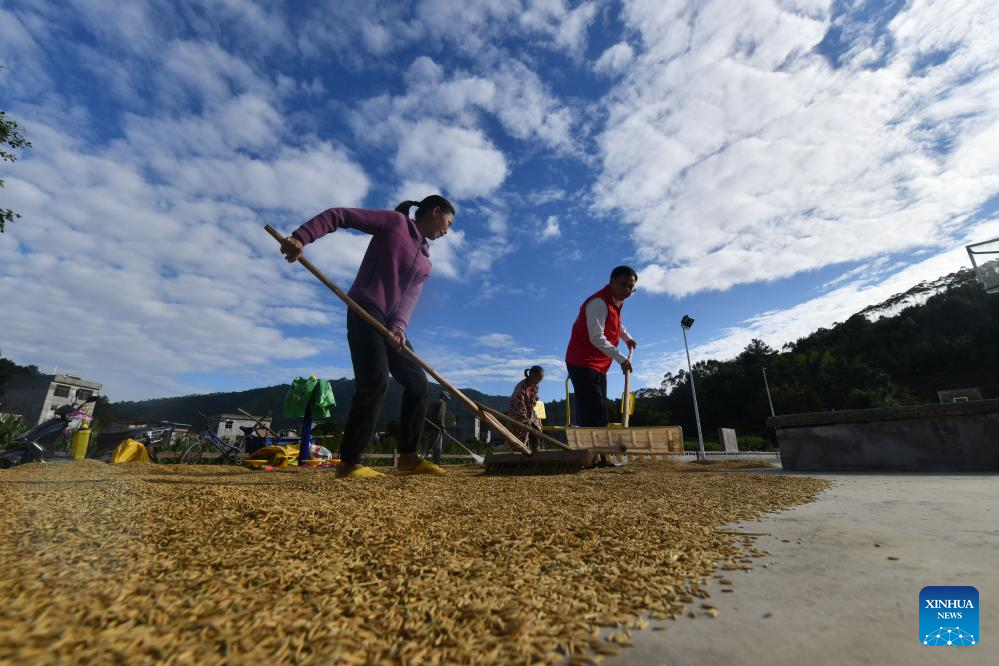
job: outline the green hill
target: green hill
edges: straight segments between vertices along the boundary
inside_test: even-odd
[[[236,413],[237,407],[256,415],[272,414],[274,418],[273,425],[274,429],[295,428],[300,424],[300,419],[282,417],[283,402],[290,385],[282,384],[274,386],[235,392],[225,392],[135,401],[112,402],[110,407],[120,419],[133,421],[164,420],[198,425],[203,421],[199,414],[210,415],[224,413]],[[331,415],[331,419],[341,424],[346,422],[354,389],[353,379],[340,378],[330,381],[337,404]],[[402,399],[402,387],[394,381],[390,381],[381,413],[379,425],[383,427],[390,421],[398,417]],[[483,394],[473,389],[460,389],[469,398],[499,409],[506,409],[508,397]],[[451,400],[448,407],[449,411],[459,416],[470,415],[470,411],[456,400]],[[436,400],[441,390],[439,385],[431,383],[429,392],[431,401]]]

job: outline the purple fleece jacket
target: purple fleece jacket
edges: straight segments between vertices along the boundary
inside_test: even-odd
[[[385,315],[388,327],[406,329],[424,283],[430,276],[432,265],[429,256],[429,245],[419,232],[414,222],[397,211],[344,208],[331,208],[302,224],[292,235],[305,245],[339,228],[355,229],[372,235],[355,280],[347,294],[362,305],[374,306]]]

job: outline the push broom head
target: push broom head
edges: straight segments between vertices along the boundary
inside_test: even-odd
[[[594,457],[590,450],[539,451],[530,455],[519,453],[495,453],[487,455],[484,462],[486,475],[547,475],[575,473],[591,465]]]

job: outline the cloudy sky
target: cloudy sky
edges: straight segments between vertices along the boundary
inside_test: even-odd
[[[562,396],[564,345],[581,300],[604,285],[611,267],[625,262],[638,269],[640,290],[625,306],[625,323],[635,338],[638,385],[654,386],[684,358],[679,319],[687,312],[697,320],[689,336],[693,358],[733,356],[754,336],[777,347],[914,285],[969,264],[962,245],[999,235],[999,4],[978,1],[664,0],[419,0],[388,3],[131,0],[0,0],[0,107],[19,122],[34,145],[15,164],[0,166],[0,205],[24,215],[0,237],[0,355],[102,382],[110,398],[124,400],[271,385],[301,375],[352,376],[344,332],[345,308],[301,267],[285,264],[262,226],[268,222],[287,232],[326,207],[384,208],[440,190],[459,208],[454,231],[431,247],[434,270],[410,326],[415,349],[455,384],[507,394],[529,364],[546,366],[545,399]],[[366,236],[340,232],[308,247],[306,254],[346,289],[366,247]],[[621,390],[621,373],[611,373],[611,392]]]

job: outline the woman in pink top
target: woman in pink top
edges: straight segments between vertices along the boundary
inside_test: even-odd
[[[339,228],[356,229],[372,235],[355,280],[347,294],[391,332],[391,339],[386,339],[352,310],[348,310],[347,333],[355,379],[355,389],[340,451],[341,463],[337,470],[338,477],[364,478],[382,475],[360,463],[374,433],[390,374],[402,385],[404,392],[400,418],[401,423],[397,469],[402,473],[443,474],[443,469],[421,458],[416,452],[422,434],[427,402],[427,380],[422,368],[401,352],[403,346],[413,349],[405,334],[410,317],[431,269],[428,241],[442,237],[454,222],[454,206],[441,195],[431,195],[419,202],[405,200],[394,211],[340,208],[329,209],[303,224],[284,240],[281,249],[289,262],[297,260],[304,246]],[[407,214],[414,205],[417,209],[414,219]]]
[[[525,424],[526,428],[518,428],[513,432],[522,438],[532,431],[541,431],[541,423],[535,412],[535,407],[539,397],[539,386],[544,377],[544,371],[542,367],[536,365],[524,371],[524,379],[518,383],[510,399],[507,414],[517,420]],[[538,443],[536,437],[531,437],[528,444],[532,450],[536,450]]]

